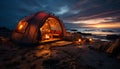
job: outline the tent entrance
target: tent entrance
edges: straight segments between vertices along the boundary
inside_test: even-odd
[[[42,37],[42,41],[48,40],[52,40],[59,39],[60,38],[62,33],[62,29],[58,20],[54,18],[49,17],[44,24],[40,29]]]

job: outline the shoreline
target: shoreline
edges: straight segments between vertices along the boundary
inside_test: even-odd
[[[79,31],[76,29],[68,29],[67,32],[73,33],[77,33],[83,36],[84,37],[91,37],[95,39],[98,39],[102,41],[112,41],[118,39],[116,38],[120,38],[120,34],[113,34],[115,33],[109,34],[98,34],[87,32],[83,32]],[[88,31],[89,31],[89,30],[88,29]],[[90,31],[91,31],[91,30],[90,29]],[[105,30],[105,32],[106,32],[106,31]]]

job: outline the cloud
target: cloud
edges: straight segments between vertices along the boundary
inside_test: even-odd
[[[80,16],[80,13],[78,17],[78,13],[77,15],[71,15],[71,17],[68,17],[63,21],[67,23],[72,23],[70,22],[75,23],[89,24],[102,23],[112,23],[110,22],[114,23],[112,22],[116,23],[114,22],[120,22],[120,10],[117,10],[113,11],[109,11],[96,14],[95,14],[88,16]]]
[[[113,18],[109,17],[105,17],[107,18],[98,18],[85,20],[74,21],[73,23],[78,23],[91,24],[96,24],[105,22],[109,22],[112,21]]]
[[[55,12],[56,15],[62,15],[68,12],[69,10],[68,6],[62,6],[64,7],[60,7],[59,11]]]
[[[16,26],[18,21],[26,16],[33,14],[39,11],[44,11],[51,12],[55,14],[60,17],[61,20],[65,23],[78,23],[83,25],[81,26],[88,24],[102,23],[104,24],[113,23],[117,22],[118,24],[120,21],[120,0],[31,0],[33,1],[26,0],[22,0],[18,1],[14,0],[1,0],[0,5],[0,22],[0,26],[12,27],[13,29]]]

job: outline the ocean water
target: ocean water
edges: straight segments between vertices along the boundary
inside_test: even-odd
[[[68,31],[73,30],[78,30],[76,31],[72,31],[74,32],[78,32],[87,33],[91,33],[93,35],[87,36],[82,36],[84,37],[88,37],[86,38],[92,37],[94,39],[100,39],[102,41],[111,41],[107,39],[106,40],[106,35],[114,35],[112,34],[116,35],[120,35],[120,28],[113,28],[115,29],[109,28],[71,28],[69,29],[68,30]]]
[[[96,39],[99,39],[105,41],[109,41],[106,39],[106,35],[114,35],[112,34],[116,35],[120,35],[120,28],[94,28],[86,27],[82,27],[82,26],[78,24],[74,24],[70,23],[72,24],[67,23],[65,24],[67,31],[70,31],[70,33],[72,29],[73,31],[71,32],[79,32],[86,33],[90,33],[93,35],[91,36],[86,36],[88,37],[92,37]],[[84,37],[86,37],[85,35]]]
[[[94,35],[104,36],[113,34],[117,34],[120,35],[120,28],[96,28],[84,27],[80,26],[82,25],[70,23],[65,23],[65,25],[68,31],[71,29],[77,30],[79,32],[86,33],[90,33]]]
[[[120,35],[120,28],[113,28],[115,29],[111,28],[77,28],[78,31],[84,33],[90,33],[94,35],[104,36],[108,35],[117,34],[115,35]]]
[[[74,29],[72,30],[77,30],[77,32],[88,33],[90,33],[94,35],[101,36],[112,35],[113,34],[120,35],[120,28],[70,28],[71,30]]]

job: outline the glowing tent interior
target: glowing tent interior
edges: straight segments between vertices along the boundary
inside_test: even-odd
[[[23,18],[25,19],[20,20],[16,28],[13,32],[12,35],[12,39],[17,42],[24,43],[35,43],[39,41],[51,40],[59,38],[60,39],[66,35],[66,31],[64,26],[62,22],[62,21],[59,20],[59,18],[51,14],[44,12],[38,12],[30,16]]]

